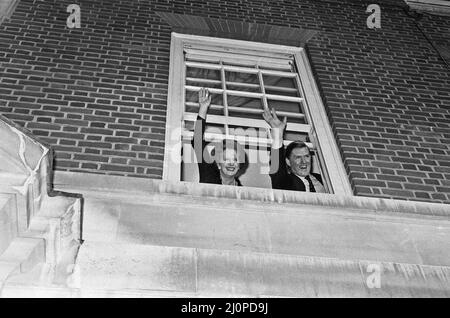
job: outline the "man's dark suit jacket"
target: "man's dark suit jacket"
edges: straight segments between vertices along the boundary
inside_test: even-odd
[[[298,191],[306,191],[305,185],[302,180],[292,173],[288,173],[287,169],[287,165],[285,159],[285,149],[283,145],[280,149],[271,149],[271,157],[270,176],[272,184],[272,189],[278,189]],[[322,185],[323,183],[322,179],[320,175],[315,173],[311,173]],[[312,182],[308,179],[310,186],[310,192],[316,192]]]
[[[206,153],[205,148],[207,144],[205,140],[204,135],[206,127],[206,120],[197,115],[194,131],[194,136],[191,142],[193,148],[197,159],[199,172],[199,183],[223,184],[220,176],[220,172],[217,166],[216,162],[208,163],[203,156],[203,153]],[[239,179],[235,178],[236,183],[238,186],[242,186]]]

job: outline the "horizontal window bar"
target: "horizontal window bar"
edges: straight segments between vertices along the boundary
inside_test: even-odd
[[[304,101],[304,99],[299,97],[285,96],[282,95],[266,94],[251,92],[242,91],[234,90],[226,90],[227,94],[234,96],[253,98],[261,98],[266,95],[267,99],[283,101],[300,103]],[[192,91],[197,92],[203,87],[199,86],[187,85],[185,87],[188,91]],[[224,90],[215,88],[207,88],[211,93],[218,94],[223,94]]]
[[[223,124],[232,125],[245,127],[264,128],[268,130],[269,126],[264,119],[259,120],[259,119],[244,118],[227,116],[212,115],[208,115],[206,119],[206,123]],[[308,134],[311,130],[311,126],[304,124],[291,123],[287,123],[286,131],[300,132]],[[186,121],[195,121],[197,117],[197,113],[191,113],[185,112],[183,119]]]
[[[229,139],[235,140],[242,143],[246,145],[255,146],[269,146],[272,144],[272,140],[268,138],[253,137],[233,135],[226,136],[225,134],[216,133],[212,133],[206,132],[204,137],[207,142],[222,140],[226,138]],[[194,131],[184,130],[182,133],[182,139],[190,141],[193,139]],[[304,142],[312,151],[316,150],[312,143],[308,142]],[[284,140],[283,143],[285,146],[289,145],[292,141],[288,140]]]
[[[258,109],[243,107],[238,107],[228,106],[229,111],[244,113],[253,114],[262,114],[264,110],[262,109]],[[301,119],[305,118],[305,115],[300,113],[296,113],[280,111],[277,111],[277,115],[281,116],[285,116],[290,118],[294,118]],[[212,104],[211,103],[210,108],[216,110],[220,110],[224,108],[222,105],[218,105]],[[194,102],[186,102],[185,105],[191,107],[199,107],[199,104]]]
[[[200,78],[190,77],[186,77],[186,81],[193,82],[212,84],[221,84],[221,80],[215,80]],[[295,88],[291,88],[278,86],[266,85],[265,84],[265,88],[269,90],[275,90],[283,92],[292,93],[296,93],[299,91]],[[238,82],[233,82],[227,81],[226,84],[229,85],[248,88],[258,88],[261,86],[258,84],[254,84]]]
[[[193,67],[206,69],[221,70],[222,66],[218,64],[214,64],[195,62],[185,61],[185,65],[189,67]],[[237,72],[256,74],[260,71],[255,68],[232,66],[225,65],[224,68],[226,71]],[[290,78],[295,78],[297,74],[292,72],[287,72],[271,70],[265,70],[261,70],[262,74],[267,75]]]
[[[194,53],[199,52],[203,54],[207,53],[211,55],[224,54],[222,53],[231,54],[240,57],[249,57],[260,58],[262,57],[275,60],[293,60],[294,58],[292,53],[270,52],[266,50],[262,50],[260,49],[256,50],[252,49],[246,49],[241,47],[235,48],[227,46],[205,45],[192,44],[184,45],[184,52],[189,53]]]
[[[236,66],[253,67],[259,66],[260,67],[279,70],[280,71],[291,71],[292,67],[288,60],[281,60],[251,56],[241,56],[234,54],[218,53],[214,53],[214,55],[210,55],[197,53],[198,54],[193,54],[187,53],[185,57],[187,61],[191,61],[211,63],[218,63],[222,62],[228,64]]]

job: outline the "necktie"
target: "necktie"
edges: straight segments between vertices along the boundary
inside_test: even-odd
[[[313,184],[311,179],[309,175],[304,178],[308,181],[309,185],[310,192],[316,192]]]

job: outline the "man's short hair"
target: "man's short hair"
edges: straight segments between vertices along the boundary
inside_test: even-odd
[[[286,159],[289,159],[290,155],[294,149],[299,148],[307,148],[310,154],[312,152],[305,142],[301,141],[293,141],[286,147],[285,156]]]

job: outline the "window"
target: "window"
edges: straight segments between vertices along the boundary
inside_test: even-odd
[[[249,168],[241,179],[243,185],[257,187],[270,187],[269,168],[269,153],[271,142],[269,127],[262,117],[263,109],[274,108],[279,116],[287,117],[288,123],[284,140],[285,146],[295,140],[305,141],[313,151],[314,171],[321,174],[326,188],[330,193],[352,195],[351,189],[321,101],[310,70],[304,50],[300,48],[224,39],[177,34],[173,32],[172,37],[165,159],[163,179],[175,181],[196,181],[198,177],[194,153],[190,144],[198,111],[198,91],[203,87],[207,87],[213,99],[208,113],[205,137],[207,141],[226,138],[238,140],[246,148],[250,163]]]

